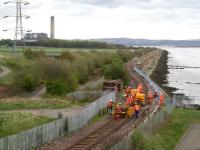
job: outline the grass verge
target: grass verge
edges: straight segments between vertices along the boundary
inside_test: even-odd
[[[103,108],[105,109],[100,110],[98,114],[93,117],[89,122],[89,124],[93,124],[103,119],[107,114],[107,108]]]
[[[141,138],[140,134],[139,136],[143,144],[142,148],[140,147],[141,150],[170,150],[174,149],[176,145],[179,141],[188,128],[193,124],[200,124],[200,111],[193,110],[179,109],[175,109],[175,110],[172,116],[169,121],[158,129],[156,129],[156,132],[151,136],[143,138]]]
[[[51,121],[53,121],[53,119],[46,117],[39,116],[35,116],[29,113],[0,113],[0,137],[2,137],[10,135],[15,134],[21,131],[33,128],[33,127],[42,125],[43,124],[47,123]]]
[[[1,100],[0,101],[0,110],[13,110],[30,109],[51,109],[68,108],[74,106],[82,106],[86,104],[88,102],[80,102],[74,103],[74,102],[70,100],[58,99],[53,99],[35,100],[17,99],[3,99]]]

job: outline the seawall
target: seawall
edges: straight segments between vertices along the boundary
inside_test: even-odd
[[[168,84],[167,77],[168,72],[169,74],[168,67],[168,53],[169,55],[168,51],[164,51],[166,50],[162,51],[161,57],[160,57],[156,66],[154,70],[150,76],[150,78],[160,86],[170,97],[173,97],[173,91],[177,90],[175,88],[164,86]]]

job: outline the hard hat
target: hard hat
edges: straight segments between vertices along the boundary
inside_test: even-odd
[[[112,98],[111,100],[110,98],[109,102],[113,102]]]
[[[119,101],[118,105],[122,105],[121,101],[120,103]]]

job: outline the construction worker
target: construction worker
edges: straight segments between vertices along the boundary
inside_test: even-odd
[[[138,84],[137,88],[139,93],[143,93],[143,88],[141,83],[139,84]]]
[[[140,106],[137,102],[133,107],[135,116],[137,119],[139,116],[140,110]]]
[[[158,94],[155,90],[154,97],[154,98],[158,97]]]
[[[119,119],[121,112],[121,110],[120,103],[118,103],[115,109],[115,113],[114,117],[117,121]]]
[[[160,95],[160,98],[159,105],[162,106],[164,105],[164,96],[162,92]]]
[[[133,111],[134,113],[133,107],[128,107],[127,110],[127,117],[130,118],[133,116]]]
[[[125,93],[128,95],[130,94],[131,88],[130,86],[127,88]]]
[[[129,106],[131,103],[131,97],[130,95],[127,99],[125,104],[127,105],[125,106]]]
[[[113,101],[114,100],[110,99],[107,104],[107,112],[110,114],[112,114],[113,106]]]
[[[149,90],[147,97],[148,104],[151,105],[153,100],[153,95]]]

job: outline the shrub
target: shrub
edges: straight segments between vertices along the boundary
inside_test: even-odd
[[[108,65],[104,66],[103,71],[104,69],[104,72],[105,78],[110,79],[119,79],[126,80],[127,76],[127,73],[124,67],[124,65],[122,61],[122,60],[115,58],[112,61],[112,63]]]
[[[76,76],[78,80],[79,83],[82,84],[86,82],[87,80],[88,82],[89,76],[89,72],[90,74],[88,66],[86,61],[77,61],[74,65],[76,72]]]
[[[25,58],[29,59],[33,59],[33,58],[45,56],[45,52],[43,51],[34,51],[29,48],[28,48],[24,50],[23,53]]]
[[[67,51],[63,51],[60,55],[60,58],[71,62],[75,60],[75,54],[74,56],[71,52]]]
[[[33,78],[32,78],[29,76],[24,76],[26,77],[22,78],[22,87],[25,91],[30,92],[28,91],[33,91],[36,85],[35,84]]]
[[[130,61],[133,57],[134,53],[132,51],[126,50],[117,50],[117,54],[120,59],[124,62],[126,62]]]
[[[73,70],[71,65],[67,62],[59,61],[61,60],[50,59],[44,58],[46,59],[40,59],[38,63],[39,63],[40,68],[41,72],[41,76],[44,81],[63,81],[65,83],[66,87],[66,92],[70,92],[75,90],[77,88],[78,84],[78,80],[76,76],[75,75],[74,70]]]
[[[30,68],[30,63],[31,65],[30,60],[29,62],[26,58],[18,57],[14,57],[6,59],[5,64],[6,65],[10,67],[12,69],[17,69],[18,70],[24,68]]]
[[[16,70],[16,71],[13,75],[12,73],[11,85],[12,91],[13,93],[17,93],[23,91],[30,92],[34,90],[38,85],[39,87],[40,81],[40,76],[38,74],[39,72],[37,70],[34,66],[29,66],[29,68],[20,68],[20,70]]]
[[[61,80],[55,80],[53,81],[51,80],[46,82],[47,92],[48,94],[58,96],[62,96],[66,95],[67,91],[67,83],[66,85],[65,81]]]

